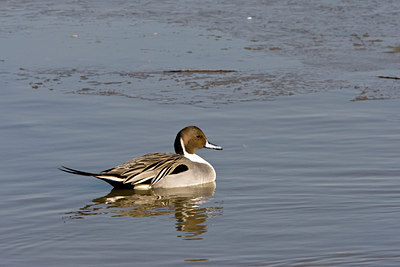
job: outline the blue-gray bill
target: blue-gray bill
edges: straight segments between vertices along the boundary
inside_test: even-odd
[[[218,146],[207,141],[204,147],[210,149],[221,150],[224,149],[220,146]]]

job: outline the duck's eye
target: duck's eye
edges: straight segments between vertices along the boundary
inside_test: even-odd
[[[200,138],[201,138],[201,135],[199,135],[195,137]]]

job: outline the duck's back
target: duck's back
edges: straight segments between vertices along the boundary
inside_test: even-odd
[[[120,177],[125,179],[124,183],[130,183],[134,184],[144,179],[149,178],[156,178],[158,175],[163,176],[167,175],[171,170],[173,170],[176,164],[183,156],[178,154],[172,153],[150,153],[137,158],[135,158],[111,169],[102,172],[107,175],[111,175]]]

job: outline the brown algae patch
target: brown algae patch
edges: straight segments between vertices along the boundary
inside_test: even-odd
[[[205,106],[212,106],[216,104],[226,104],[238,102],[259,101],[272,100],[281,96],[288,96],[342,89],[353,89],[357,95],[351,101],[373,100],[399,98],[400,94],[396,90],[389,89],[397,87],[392,83],[397,83],[397,80],[387,78],[378,80],[387,82],[375,83],[377,90],[352,85],[345,81],[322,78],[306,68],[299,69],[295,72],[285,72],[281,70],[262,73],[255,73],[224,69],[184,69],[148,72],[122,71],[104,72],[96,70],[79,69],[75,68],[69,69],[31,70],[21,67],[17,75],[22,80],[27,80],[32,89],[43,89],[59,91],[70,94],[78,94],[112,96],[134,98],[166,104],[187,104]]]
[[[384,52],[386,53],[388,53],[392,54],[396,53],[400,53],[400,46],[391,46],[387,47],[393,50],[389,51]]]

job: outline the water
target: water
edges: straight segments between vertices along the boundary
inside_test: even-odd
[[[117,4],[77,1],[66,4],[58,3],[13,1],[0,3],[0,75],[2,82],[0,104],[1,132],[0,245],[1,264],[5,266],[101,265],[106,266],[176,265],[285,266],[398,266],[400,261],[400,191],[399,170],[400,146],[400,110],[397,80],[377,78],[381,75],[397,77],[399,64],[397,30],[400,20],[397,2],[358,1],[350,3],[272,1],[187,3],[182,1],[132,2],[121,1]],[[89,171],[103,170],[149,152],[170,152],[177,131],[192,123],[202,128],[210,141],[224,147],[223,151],[199,151],[200,155],[213,164],[217,172],[217,185],[182,190],[141,192],[112,190],[108,184],[88,177],[71,176],[56,169],[61,165]],[[170,73],[165,70],[194,69],[235,70],[227,73]]]

